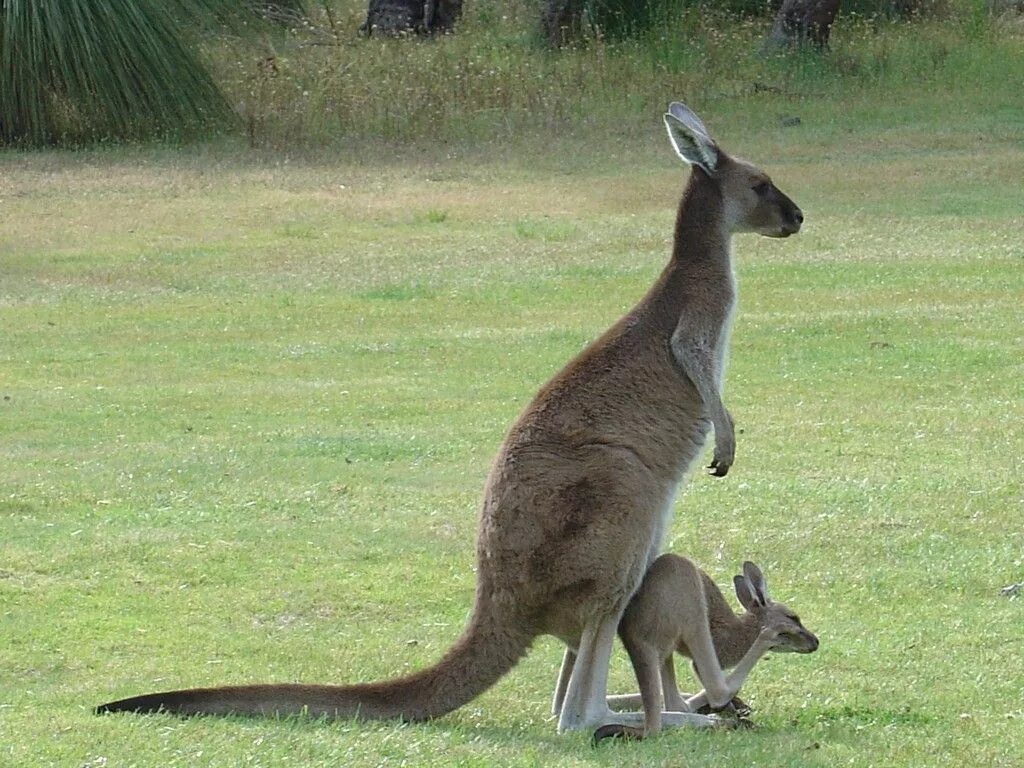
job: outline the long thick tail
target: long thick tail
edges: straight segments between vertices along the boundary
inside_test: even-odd
[[[103,704],[95,712],[166,712],[184,715],[229,715],[284,716],[303,713],[312,717],[341,718],[423,720],[439,717],[465,704],[485,691],[511,670],[528,649],[534,637],[527,622],[504,620],[482,609],[478,601],[477,610],[461,636],[437,664],[408,676],[380,682],[345,686],[287,684],[239,686],[191,689],[141,695]]]

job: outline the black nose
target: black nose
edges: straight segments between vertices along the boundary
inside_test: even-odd
[[[792,218],[797,225],[802,225],[804,218],[802,211],[798,208],[795,208],[792,214]]]

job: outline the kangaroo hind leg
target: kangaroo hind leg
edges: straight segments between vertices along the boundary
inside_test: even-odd
[[[606,698],[608,671],[619,615],[606,615],[587,624],[584,629],[559,716],[558,733],[576,730],[583,730],[603,723],[609,713]]]
[[[576,651],[567,647],[564,653],[563,658],[558,675],[552,701],[551,710],[551,714],[555,716],[559,715],[562,709],[569,683],[576,661],[577,656]]]

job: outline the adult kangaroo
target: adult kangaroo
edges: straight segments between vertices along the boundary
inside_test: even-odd
[[[477,537],[477,582],[473,613],[461,636],[436,665],[408,676],[380,682],[345,686],[285,684],[193,689],[143,695],[101,705],[97,711],[164,711],[182,714],[307,714],[320,717],[421,720],[442,716],[475,698],[513,668],[537,636],[550,633],[569,642],[573,668],[560,712],[558,731],[590,729],[613,721],[605,699],[609,659],[620,616],[659,550],[678,484],[701,451],[711,425],[716,441],[710,473],[724,477],[734,459],[734,428],[720,396],[735,290],[730,251],[730,235],[743,231],[783,238],[799,231],[803,213],[761,170],[720,150],[699,118],[683,104],[673,103],[664,118],[674,150],[693,169],[678,208],[673,251],[668,265],[637,305],[544,385],[510,429],[491,468],[484,491]]]

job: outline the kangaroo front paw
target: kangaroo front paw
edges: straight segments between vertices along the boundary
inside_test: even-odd
[[[709,467],[711,476],[723,477],[727,474],[735,459],[735,441],[730,424],[729,431],[719,435],[716,432],[716,443],[712,461]]]
[[[725,477],[734,461],[735,455],[735,448],[732,444],[727,447],[723,448],[716,446],[712,461],[709,466],[710,474],[717,477]]]
[[[734,462],[736,445],[734,422],[731,415],[728,411],[724,411],[724,416],[715,418],[714,422],[715,436],[715,447],[712,461],[709,467],[711,476],[724,477]]]
[[[715,477],[725,477],[732,463],[732,460],[727,461],[715,457],[707,469],[711,470],[709,474]]]

